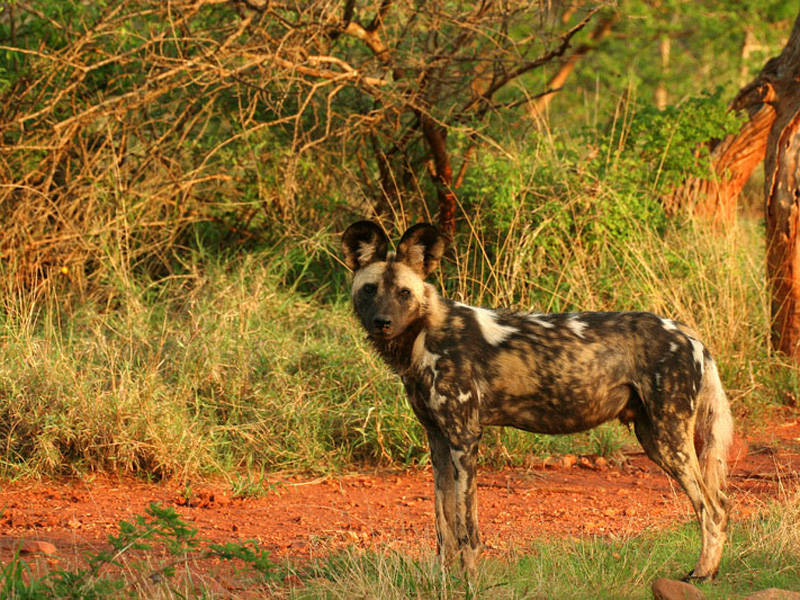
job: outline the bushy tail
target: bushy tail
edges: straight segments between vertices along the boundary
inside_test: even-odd
[[[718,493],[725,487],[728,455],[733,436],[733,422],[728,400],[723,388],[715,362],[707,353],[704,362],[704,373],[698,397],[697,416],[695,428],[695,443],[700,451],[699,458],[703,478],[708,489]]]

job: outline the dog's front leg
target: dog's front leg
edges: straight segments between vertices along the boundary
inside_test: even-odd
[[[456,490],[456,533],[462,564],[469,577],[474,577],[477,559],[481,548],[478,526],[477,513],[477,493],[476,474],[477,466],[478,438],[456,445],[451,445],[450,450]]]
[[[431,460],[433,468],[435,499],[435,525],[437,540],[438,552],[443,565],[448,568],[454,563],[458,555],[457,521],[456,512],[456,483],[454,467],[451,455],[450,444],[438,427],[432,425],[426,428],[431,451]]]

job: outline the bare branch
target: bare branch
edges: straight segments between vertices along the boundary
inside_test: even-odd
[[[272,62],[282,68],[316,78],[324,79],[336,82],[346,80],[354,81],[374,87],[380,87],[390,84],[386,79],[364,76],[354,68],[339,58],[328,56],[311,56],[306,59],[306,64],[300,64],[278,57],[271,57]],[[322,65],[329,65],[327,64],[339,66],[343,70],[339,72],[318,68]],[[265,58],[246,67],[245,71],[258,64],[262,64],[269,59]]]
[[[484,112],[489,105],[494,94],[512,81],[524,74],[534,69],[551,62],[556,58],[563,56],[568,49],[572,38],[579,32],[585,28],[592,18],[600,9],[596,8],[588,12],[586,16],[576,25],[567,32],[561,36],[561,40],[557,47],[543,54],[534,60],[526,62],[497,78],[481,96],[470,101],[461,111],[465,112],[472,110],[479,102],[485,105]]]

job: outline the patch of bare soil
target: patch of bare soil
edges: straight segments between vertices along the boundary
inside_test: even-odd
[[[230,484],[202,482],[187,487],[168,483],[148,484],[132,479],[97,476],[79,480],[0,483],[0,562],[7,563],[22,543],[45,542],[54,545],[55,553],[41,557],[52,565],[67,566],[80,561],[85,552],[105,549],[107,536],[118,531],[119,520],[131,520],[155,501],[175,508],[182,518],[198,529],[200,537],[218,542],[254,539],[271,552],[273,558],[312,559],[349,546],[380,549],[391,548],[413,555],[434,547],[432,473],[426,469],[401,472],[374,472],[316,479],[295,476],[271,481],[271,491],[260,497],[232,498]],[[501,555],[513,547],[523,547],[532,540],[553,536],[625,536],[695,518],[684,494],[642,452],[630,452],[624,466],[609,465],[602,458],[578,457],[544,461],[528,469],[487,470],[480,472],[478,493],[481,531],[489,555]],[[796,489],[800,467],[800,422],[795,412],[745,438],[738,438],[733,450],[729,494],[735,503],[732,519],[740,521],[770,501]]]

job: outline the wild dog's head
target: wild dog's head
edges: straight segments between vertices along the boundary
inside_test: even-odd
[[[343,235],[342,242],[346,265],[354,272],[352,295],[355,310],[367,332],[375,339],[389,340],[399,335],[412,324],[425,316],[430,292],[426,292],[425,279],[438,265],[445,248],[445,241],[436,228],[428,224],[419,224],[408,229],[402,237],[395,252],[388,252],[389,239],[380,227],[370,221],[360,221],[350,226]]]

